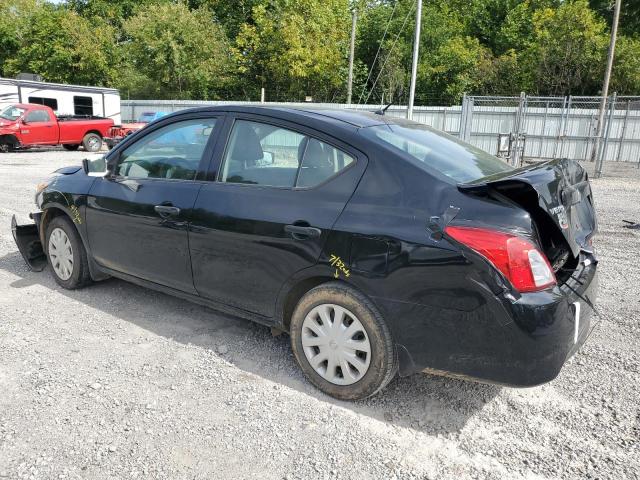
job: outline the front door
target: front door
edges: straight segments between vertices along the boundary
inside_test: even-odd
[[[353,192],[366,166],[366,158],[345,145],[294,126],[255,116],[242,116],[234,120],[216,180],[203,186],[196,201],[189,235],[195,287],[200,295],[208,299],[268,317],[273,316],[278,293],[287,279],[297,272],[316,263],[330,230]]]
[[[110,177],[96,179],[88,195],[86,216],[89,245],[93,256],[99,264],[110,269],[186,292],[195,293],[192,277],[187,234],[188,224],[198,192],[203,183],[196,178],[208,162],[215,137],[217,119],[212,117],[199,117],[189,116],[173,118],[157,126],[116,154],[115,173]]]
[[[45,110],[31,110],[25,115],[23,123],[21,126],[21,133],[23,137],[23,143],[26,145],[38,145],[36,144],[48,145],[57,144],[59,131],[56,119],[51,118],[49,111]]]

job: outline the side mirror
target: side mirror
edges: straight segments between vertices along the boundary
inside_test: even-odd
[[[84,158],[82,161],[82,168],[86,175],[94,177],[103,177],[107,176],[109,172],[107,163],[104,155],[99,154],[91,157]]]
[[[22,119],[22,121],[21,121],[23,125],[28,125],[28,121],[26,119]]]

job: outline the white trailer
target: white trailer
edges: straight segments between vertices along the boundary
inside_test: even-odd
[[[21,103],[30,103],[46,105],[53,109],[57,115],[76,115],[99,116],[113,119],[116,126],[121,124],[120,96],[118,90],[109,88],[70,85],[24,80],[0,78],[0,107],[10,104]]]

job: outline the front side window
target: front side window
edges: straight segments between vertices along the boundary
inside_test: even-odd
[[[226,150],[220,181],[228,183],[238,183],[290,188],[299,187],[310,187],[320,184],[351,164],[355,160],[336,148],[318,140],[282,127],[252,121],[238,120],[234,124]]]
[[[199,165],[208,141],[215,127],[216,119],[196,119],[180,121],[163,127],[145,136],[125,149],[120,156],[116,171],[117,176],[133,178],[157,178],[191,180],[195,179]]]
[[[41,110],[35,110],[27,113],[25,120],[26,122],[31,123],[50,122],[51,120],[49,115],[47,111]]]
[[[484,177],[514,169],[500,159],[454,137],[421,124],[410,122],[403,123],[372,126],[361,130],[364,135],[378,143],[390,145],[408,154],[410,159],[417,165],[423,168],[432,169],[459,183],[465,183],[472,182]]]

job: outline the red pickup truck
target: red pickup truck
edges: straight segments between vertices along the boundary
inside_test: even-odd
[[[76,150],[82,145],[86,151],[97,152],[102,148],[103,139],[114,124],[113,120],[99,117],[63,116],[57,117],[51,108],[43,105],[31,104],[12,104],[0,110],[0,152],[26,148],[36,146],[61,145],[68,150]]]

